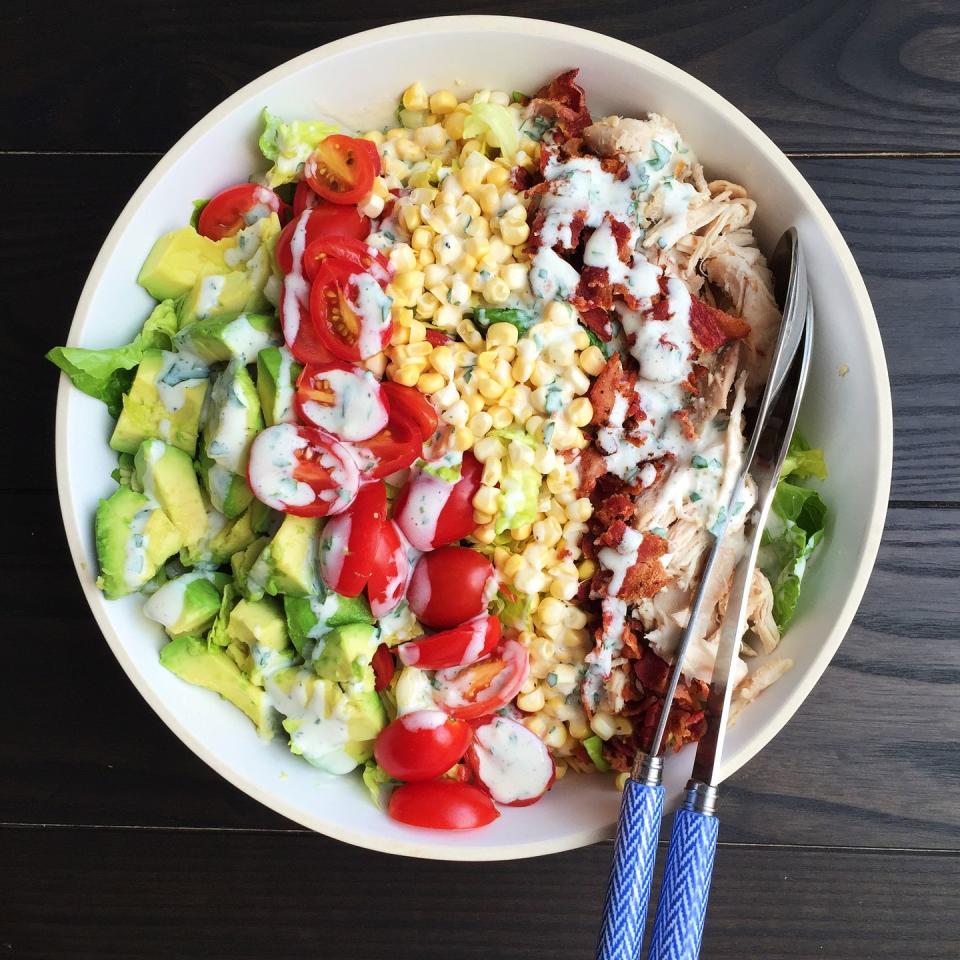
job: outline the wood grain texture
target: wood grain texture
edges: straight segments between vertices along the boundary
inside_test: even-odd
[[[169,4],[105,0],[97,6],[96,29],[88,29],[89,4],[64,0],[53,15],[43,4],[7,4],[0,13],[0,33],[9,49],[0,96],[0,150],[163,150],[221,100],[265,71],[309,49],[350,34],[400,19],[459,13],[495,13],[558,20],[618,37],[681,66],[738,105],[785,149],[843,151],[959,150],[960,146],[960,64],[956,0],[844,0],[752,0],[731,5],[727,0],[654,0],[642,4],[620,0],[564,8],[546,0],[511,0],[497,5],[410,0],[401,11],[372,5],[342,10],[336,19],[296,0],[276,0],[268,6],[249,0],[223,4]]]
[[[316,835],[246,834],[216,832],[4,829],[0,833],[6,864],[0,878],[0,948],[19,960],[69,956],[72,960],[142,960],[175,957],[179,960],[299,960],[306,956],[370,960],[580,960],[592,956],[609,855],[604,845],[535,860],[482,864],[453,864],[393,858],[347,847]],[[718,852],[702,956],[711,960],[794,960],[818,956],[838,960],[946,960],[956,958],[955,919],[960,911],[957,855],[861,853],[784,848],[774,852],[722,844]],[[928,924],[910,923],[910,917],[929,917]]]
[[[832,665],[800,711],[772,743],[726,784],[723,796],[724,839],[747,843],[920,847],[960,851],[960,808],[950,787],[960,781],[960,647],[954,642],[960,599],[954,586],[960,574],[960,510],[896,509],[891,511],[878,565],[857,619]],[[0,601],[11,636],[30,640],[7,645],[7,667],[13,677],[36,677],[38,644],[61,652],[70,669],[48,671],[43,677],[43,704],[37,705],[37,680],[9,685],[0,730],[0,822],[255,828],[290,828],[292,824],[241,794],[191,754],[147,707],[119,668],[86,608],[65,549],[53,495],[40,494],[19,500],[27,507],[12,517],[14,542],[22,545],[19,554],[0,559]],[[58,583],[56,610],[45,604],[35,584]],[[69,744],[42,730],[70,728]]]
[[[890,370],[896,417],[892,500],[960,503],[960,373],[948,343],[959,343],[954,313],[960,282],[960,164],[960,159],[797,159],[797,164],[834,215],[862,269],[876,310]],[[52,284],[44,271],[50,243],[49,223],[58,217],[60,199],[45,186],[55,178],[61,159],[52,157],[0,157],[0,176],[19,187],[6,201],[13,215],[0,221],[0,246],[19,249],[21,255],[6,266],[6,288],[13,303],[28,303],[40,286],[44,288],[44,311],[36,323],[0,327],[0,349],[21,372],[26,383],[47,385],[36,393],[38,430],[24,431],[20,414],[12,398],[0,408],[0,441],[24,446],[29,461],[38,465],[27,487],[53,490],[55,480],[50,457],[56,372],[42,357],[48,348],[65,340],[77,298],[101,242],[127,199],[155,162],[147,157],[73,157],[70,162],[76,180],[71,188],[84,217],[57,221],[57,278]],[[24,478],[12,471],[0,478],[0,489],[21,488]],[[15,383],[6,380],[0,391],[15,390]]]

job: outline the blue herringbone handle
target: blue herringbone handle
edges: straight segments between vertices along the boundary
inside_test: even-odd
[[[719,825],[716,817],[681,808],[676,814],[667,857],[654,925],[648,960],[698,960],[710,887]]]
[[[598,960],[639,960],[651,887],[665,792],[662,786],[647,786],[630,779],[625,785],[611,871],[596,956]]]

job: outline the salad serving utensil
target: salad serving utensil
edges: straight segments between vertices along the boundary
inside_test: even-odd
[[[708,728],[698,747],[683,806],[676,813],[654,925],[648,960],[696,960],[699,954],[718,832],[716,812],[718,774],[732,694],[731,678],[736,663],[749,594],[749,586],[767,517],[797,417],[812,352],[813,312],[804,259],[794,227],[783,234],[771,259],[777,297],[783,308],[783,318],[769,374],[746,455],[705,562],[686,625],[676,651],[658,723],[649,743],[636,755],[630,777],[625,784],[613,860],[596,954],[598,960],[636,960],[640,957],[664,801],[662,751],[672,702],[682,671],[685,653],[694,637],[703,634],[702,609],[731,513],[749,473],[756,484],[756,500],[750,517],[745,550],[735,570],[722,626],[708,696]]]

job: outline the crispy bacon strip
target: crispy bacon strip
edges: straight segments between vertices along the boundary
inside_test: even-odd
[[[575,82],[580,70],[574,69],[562,74],[552,80],[536,93],[530,105],[530,109],[533,114],[555,120],[558,128],[564,139],[579,136],[585,128],[593,122],[586,104],[586,96],[584,90]]]
[[[605,365],[591,386],[588,394],[593,410],[592,424],[603,427],[608,421],[615,398],[627,381],[623,368],[621,357],[619,353],[614,353],[607,361]]]
[[[694,342],[702,352],[713,352],[730,340],[745,338],[750,332],[750,324],[741,318],[735,317],[707,304],[701,300],[693,297],[690,312],[690,326]]]

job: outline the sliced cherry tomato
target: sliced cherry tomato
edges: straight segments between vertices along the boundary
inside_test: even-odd
[[[375,691],[379,693],[386,689],[392,681],[396,668],[394,656],[387,644],[381,643],[373,655],[371,663],[374,672],[375,682]]]
[[[392,277],[393,269],[385,256],[359,239],[348,236],[331,234],[319,237],[309,243],[304,254],[305,275],[312,280],[322,265],[326,263],[337,266],[336,277],[341,278],[360,273],[370,273],[382,287],[386,287]]]
[[[425,336],[426,336],[426,340],[434,346],[440,346],[452,342],[452,338],[440,331],[433,328],[427,328]]]
[[[361,215],[355,207],[347,207],[321,201],[302,181],[295,196],[295,217],[284,228],[277,240],[274,256],[278,267],[283,274],[291,273],[293,266],[293,258],[291,250],[298,224],[302,222],[301,234],[297,239],[301,254],[312,244],[325,236],[336,236],[351,240],[361,241],[369,235],[371,224],[369,218]],[[296,207],[301,185],[316,201],[316,205],[305,206],[297,212]]]
[[[340,134],[333,134],[321,141],[305,162],[304,178],[321,198],[344,205],[358,203],[369,194],[375,177],[374,165],[369,148],[364,145],[368,142]]]
[[[488,559],[474,549],[457,546],[447,546],[423,555],[415,566],[408,591],[408,601],[411,610],[423,624],[439,628],[453,627],[485,612],[489,600],[488,591],[490,582],[496,583],[494,568]]]
[[[285,209],[289,213],[289,208],[270,188],[250,183],[244,183],[229,188],[215,195],[203,208],[197,221],[197,232],[213,240],[218,240],[235,234],[240,230],[273,211],[284,216]]]
[[[345,511],[329,520],[323,528],[319,542],[319,570],[324,583],[334,592],[346,597],[356,597],[362,592],[367,583],[373,565],[375,553],[386,516],[386,488],[382,481],[378,480],[361,486],[351,506]]]
[[[437,429],[439,422],[437,410],[430,401],[416,388],[385,380],[382,385],[389,402],[391,411],[399,411],[411,419],[417,424],[423,441],[429,439]]]
[[[419,781],[430,780],[443,774],[462,758],[472,739],[472,728],[465,721],[454,719],[436,708],[405,713],[393,721],[378,734],[374,747],[374,755],[379,765],[393,778],[405,781]]]
[[[393,330],[391,310],[392,301],[369,274],[343,275],[349,269],[339,260],[325,262],[317,273],[311,289],[310,312],[319,337],[328,349],[341,359],[351,361],[366,359],[378,354],[389,345]]]
[[[371,612],[375,618],[383,617],[395,608],[405,594],[411,570],[407,549],[399,530],[394,521],[388,520],[382,525],[381,534],[374,554],[372,569],[367,584],[367,593]]]
[[[368,440],[356,443],[354,447],[354,454],[364,479],[384,478],[408,467],[420,456],[421,444],[419,431],[415,423],[401,413],[391,413],[390,420],[386,427]]]
[[[507,717],[495,716],[474,726],[473,741],[466,755],[466,760],[474,775],[479,786],[487,790],[496,802],[511,806],[525,806],[535,803],[553,785],[556,775],[555,763],[545,742],[525,725]]]
[[[450,630],[440,632],[403,643],[396,649],[402,664],[428,670],[435,670],[472,664],[487,655],[499,644],[501,637],[501,622],[494,616],[482,614]]]
[[[388,805],[388,813],[392,819],[413,826],[436,829],[470,829],[487,825],[497,818],[499,814],[491,799],[485,792],[470,784],[447,779],[405,784],[397,788],[391,796]]]
[[[276,510],[304,517],[335,515],[347,509],[356,497],[360,484],[358,467],[349,450],[331,436],[315,429],[283,423],[265,429],[258,434],[251,445],[247,472],[248,482],[253,493],[262,502]]]
[[[339,439],[353,442],[367,440],[386,427],[389,419],[387,400],[375,375],[362,367],[336,362],[326,364],[305,366],[298,379],[295,397],[295,407],[301,419],[331,434]]]
[[[408,480],[396,502],[394,515],[403,533],[415,548],[425,551],[458,541],[472,532],[475,527],[472,500],[479,489],[483,468],[471,452],[466,452],[463,457],[460,479],[452,485],[425,471],[418,472]]]
[[[338,361],[323,344],[317,335],[308,307],[295,295],[290,295],[290,277],[282,285],[278,308],[286,346],[300,363],[319,365]]]
[[[293,201],[293,217],[297,217],[306,210],[314,208],[321,202],[319,198],[306,181],[301,179],[297,183],[294,194]]]
[[[359,146],[365,149],[370,158],[375,176],[379,176],[382,170],[382,162],[379,149],[376,144],[371,141],[364,138],[358,138],[357,142]]]
[[[516,640],[506,640],[500,648],[487,657],[471,665],[438,671],[434,677],[434,696],[438,706],[452,716],[466,720],[487,716],[508,705],[519,692],[529,672],[529,655],[527,649]]]

